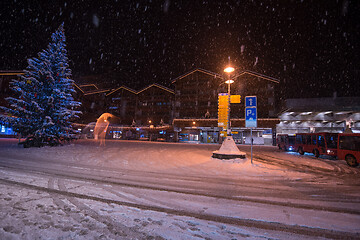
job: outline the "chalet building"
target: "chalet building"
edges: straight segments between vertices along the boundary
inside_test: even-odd
[[[159,84],[153,84],[137,92],[134,90],[123,86],[110,92],[106,95],[107,99],[107,111],[112,114],[119,117],[121,124],[125,125],[148,126],[152,125],[155,126],[163,125],[172,123],[172,112],[174,100],[174,91]]]
[[[178,131],[178,135],[179,141],[208,142],[219,142],[221,128],[217,126],[218,110],[218,93],[228,93],[227,84],[225,84],[225,76],[199,68],[180,76],[172,81],[175,87],[175,96],[174,119],[173,121],[174,129]],[[273,142],[276,125],[279,121],[276,115],[275,89],[279,81],[273,78],[249,71],[243,71],[236,74],[234,83],[231,86],[231,95],[241,95],[241,103],[231,103],[231,114],[230,112],[232,134],[236,142],[241,143],[248,143],[250,140],[250,129],[245,127],[245,106],[244,104],[245,96],[257,96],[258,127],[253,130],[255,137],[255,143],[260,144],[272,144]]]
[[[336,95],[332,98],[319,98],[297,99],[287,99],[282,111],[279,116],[280,122],[277,126],[277,133],[289,134],[302,133],[330,132],[339,133],[344,132],[346,128],[351,129],[353,132],[360,133],[360,97],[336,97]]]
[[[118,121],[117,125],[112,124],[109,128],[108,138],[132,139],[149,140],[175,141],[171,125],[172,121],[174,100],[174,91],[159,84],[152,84],[138,91],[122,86],[109,92],[106,96],[106,112],[113,114]],[[113,119],[111,122],[114,123]]]
[[[137,94],[137,107],[135,116],[135,120],[138,124],[143,125],[158,125],[171,124],[173,116],[172,117],[172,112],[174,100],[174,91],[158,84],[153,84],[141,90]]]
[[[107,112],[119,117],[119,123],[123,125],[132,125],[135,118],[135,114],[137,99],[137,92],[134,90],[125,86],[122,86],[113,90],[106,94],[106,106]]]
[[[220,75],[206,70],[200,69],[196,69],[176,78],[172,82],[175,88],[175,100],[174,115],[175,119],[202,118],[217,118],[218,102],[218,94],[220,86],[223,81]]]
[[[92,122],[96,122],[98,117],[106,111],[105,107],[105,97],[109,90],[105,89],[100,89],[94,84],[86,84],[80,85],[74,84],[76,92],[74,94],[74,99],[82,103],[78,110],[82,112],[80,119],[76,120],[79,123],[86,124]]]

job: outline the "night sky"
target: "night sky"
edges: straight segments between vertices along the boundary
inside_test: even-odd
[[[60,1],[2,0],[0,4],[0,70],[21,70],[27,67],[27,58],[34,57],[49,44],[52,32],[64,21],[68,55],[74,79],[85,76],[95,75],[102,87],[111,88],[124,85],[137,89],[155,82],[171,87],[171,80],[195,68],[202,68],[221,74],[230,56],[232,65],[241,70],[250,70],[280,79],[280,98],[307,97],[332,97],[335,90],[338,96],[360,96],[360,0],[341,0],[233,1],[183,1],[165,0],[129,1],[125,0],[111,1]]]

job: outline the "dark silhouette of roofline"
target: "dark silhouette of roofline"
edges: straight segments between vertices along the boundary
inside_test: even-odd
[[[152,84],[147,86],[138,91],[136,91],[132,89],[125,86],[122,86],[118,88],[113,90],[105,96],[108,96],[112,94],[121,89],[124,89],[132,93],[137,95],[146,90],[152,87],[157,87],[163,90],[170,92],[171,94],[175,94],[174,90],[171,89],[159,84],[155,83]]]
[[[212,72],[211,71],[200,68],[196,68],[172,80],[172,83],[175,83],[176,81],[181,79],[195,72],[201,72],[209,75],[214,77],[215,78],[220,77],[218,78],[223,78],[220,74]]]
[[[110,95],[121,89],[127,90],[128,91],[134,94],[138,94],[137,93],[135,90],[123,85],[111,91],[109,92],[111,93],[106,94],[106,96]]]
[[[153,87],[157,87],[161,89],[169,92],[173,94],[175,94],[174,90],[171,89],[163,86],[159,84],[155,83],[152,84],[138,91],[137,94],[139,94],[144,91],[145,91],[150,88]]]
[[[172,83],[175,83],[176,81],[186,77],[196,72],[201,72],[209,75],[214,77],[215,78],[219,78],[224,79],[224,75],[223,75],[200,68],[196,68],[172,80]],[[279,83],[281,81],[277,79],[269,76],[248,70],[243,70],[245,71],[241,71],[238,73],[233,77],[230,79],[234,79],[241,76],[245,74],[247,74],[264,79],[275,83]]]

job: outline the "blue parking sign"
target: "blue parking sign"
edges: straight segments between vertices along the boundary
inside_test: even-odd
[[[249,107],[245,108],[245,127],[257,127],[257,111],[256,107]]]
[[[246,96],[245,99],[245,107],[256,107],[257,105],[257,100],[256,96]]]

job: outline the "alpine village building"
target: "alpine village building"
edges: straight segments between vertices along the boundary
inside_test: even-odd
[[[122,86],[115,89],[100,89],[94,84],[78,84],[76,78],[74,98],[82,103],[80,108],[82,115],[74,124],[75,128],[81,131],[82,137],[93,138],[93,130],[97,120],[104,113],[112,114],[107,134],[107,138],[171,141],[202,143],[217,143],[222,140],[221,133],[223,128],[218,126],[218,94],[228,92],[223,75],[206,70],[197,68],[174,79],[170,88],[154,83],[138,91],[126,86]],[[245,143],[250,143],[250,129],[245,127],[245,109],[244,102],[246,96],[257,96],[257,127],[253,129],[254,144],[274,144],[275,134],[294,134],[300,132],[342,132],[348,127],[354,132],[360,132],[360,97],[337,97],[335,93],[332,98],[300,99],[288,99],[282,103],[281,109],[275,97],[275,91],[279,81],[270,77],[249,71],[244,71],[237,74],[235,81],[231,86],[231,95],[241,95],[241,103],[231,103],[230,122],[233,138],[238,144]],[[0,106],[9,106],[5,98],[14,95],[9,86],[12,79],[20,78],[24,71],[0,71]],[[16,134],[7,123],[0,121],[0,137],[15,137]],[[0,111],[0,116],[6,113]]]
[[[198,68],[175,79],[172,82],[175,88],[175,100],[173,126],[175,131],[178,132],[178,141],[184,141],[210,143],[218,143],[221,139],[221,132],[222,128],[218,126],[218,93],[227,93],[227,85],[222,75]],[[258,121],[257,128],[253,129],[254,144],[273,144],[276,125],[280,120],[276,117],[275,88],[279,82],[275,79],[256,73],[248,71],[242,71],[231,86],[231,95],[240,95],[241,99],[241,103],[231,103],[230,122],[233,137],[236,143],[250,143],[250,128],[245,128],[245,106],[244,104],[245,96],[257,96],[257,107]]]
[[[156,140],[207,143],[218,143],[222,139],[220,133],[222,128],[218,126],[218,93],[227,93],[227,88],[222,75],[206,70],[197,68],[176,78],[172,82],[173,89],[154,83],[138,91],[126,86],[122,86],[115,89],[100,89],[94,84],[75,84],[75,91],[74,98],[82,103],[81,110],[83,114],[76,122],[75,127],[81,131],[85,137],[93,137],[92,133],[97,119],[105,112],[112,114],[111,123],[107,134],[107,138],[152,140]],[[239,75],[231,86],[231,95],[241,95],[241,103],[231,103],[231,123],[232,135],[237,143],[248,143],[250,130],[245,127],[244,111],[244,102],[245,96],[257,96],[258,127],[253,129],[254,143],[261,144],[272,144],[276,126],[280,120],[276,117],[275,90],[278,81],[259,74],[247,71]],[[1,96],[2,104],[6,104],[5,97],[9,95],[9,84],[10,80],[19,76],[23,71],[2,72],[0,91],[8,93]]]

